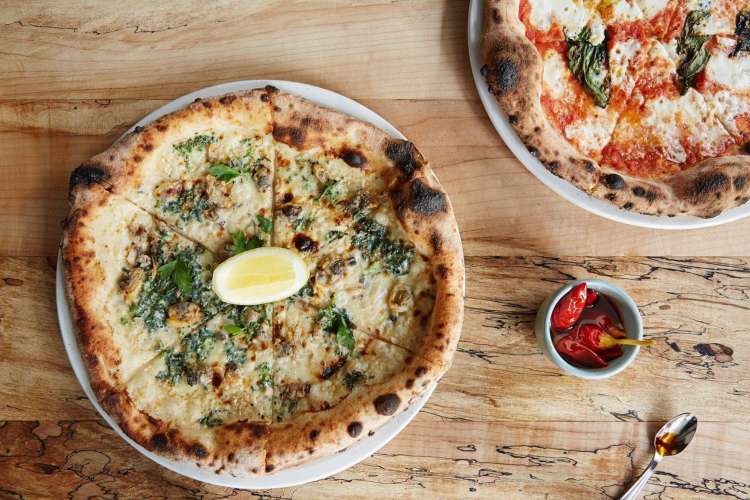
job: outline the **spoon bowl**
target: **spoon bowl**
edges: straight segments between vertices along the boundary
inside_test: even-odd
[[[665,456],[672,456],[680,453],[686,448],[693,438],[697,430],[697,418],[693,415],[689,413],[684,413],[675,417],[662,426],[655,436],[654,441],[655,452],[651,462],[639,478],[621,498],[621,500],[635,500],[642,489],[647,483],[658,465]]]

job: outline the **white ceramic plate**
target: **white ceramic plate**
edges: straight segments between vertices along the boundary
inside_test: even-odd
[[[636,226],[659,229],[691,229],[715,226],[750,216],[750,203],[726,211],[713,219],[704,219],[693,217],[676,217],[672,218],[651,216],[625,211],[608,202],[594,198],[577,188],[572,184],[555,176],[546,169],[542,163],[530,154],[518,136],[494,97],[489,92],[484,77],[480,74],[481,64],[480,46],[483,26],[484,0],[471,0],[468,21],[468,44],[471,67],[477,89],[485,109],[491,121],[509,148],[527,169],[548,187],[570,202],[597,215],[616,221]]]
[[[195,465],[175,462],[152,453],[136,443],[125,434],[99,404],[91,388],[87,371],[83,363],[76,340],[67,298],[64,290],[61,259],[58,255],[56,282],[56,298],[59,323],[62,339],[72,367],[84,391],[101,416],[118,434],[134,448],[153,461],[175,472],[203,482],[232,488],[259,489],[289,487],[325,478],[352,466],[370,456],[390,441],[414,418],[427,401],[435,388],[434,383],[402,413],[393,418],[376,431],[373,436],[366,437],[343,451],[331,456],[317,459],[304,464],[269,475],[249,478],[239,478],[226,474],[218,474]],[[132,127],[128,132],[137,126],[143,126],[162,116],[185,106],[198,97],[204,98],[271,85],[283,90],[303,97],[322,105],[371,123],[398,138],[405,138],[402,134],[383,118],[362,105],[337,93],[313,86],[294,82],[270,80],[246,80],[209,87],[178,98],[146,116]]]

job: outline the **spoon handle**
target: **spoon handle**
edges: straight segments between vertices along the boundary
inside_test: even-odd
[[[640,492],[647,483],[654,472],[660,461],[660,456],[659,459],[657,454],[654,457],[637,481],[624,493],[620,500],[636,500]]]

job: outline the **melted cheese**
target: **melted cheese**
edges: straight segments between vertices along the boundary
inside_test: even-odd
[[[585,120],[580,120],[572,123],[565,128],[565,137],[574,142],[581,152],[585,154],[590,155],[600,152],[607,144],[610,140],[617,120],[617,114],[611,111],[602,109],[598,107],[594,107],[591,115],[587,116]]]
[[[708,103],[712,110],[720,119],[729,132],[736,136],[742,137],[743,133],[737,123],[738,118],[750,116],[750,96],[742,96],[726,91],[720,91],[713,95],[706,97]]]
[[[726,131],[701,95],[693,89],[689,89],[685,95],[677,99],[662,97],[649,101],[646,105],[646,113],[642,121],[643,125],[650,129],[654,137],[661,142],[665,149],[666,158],[676,163],[683,163],[688,160],[686,151],[682,141],[686,137],[689,142],[700,145],[701,153],[704,157],[714,156],[720,153],[729,138]]]
[[[635,83],[635,76],[633,71],[631,71],[631,65],[642,47],[641,42],[635,39],[617,43],[610,52],[610,67],[612,86],[621,88],[626,95],[629,95],[632,90]]]
[[[736,92],[746,93],[750,93],[750,57],[740,55],[730,58],[727,51],[723,51],[713,52],[706,68],[706,74],[709,80]]]
[[[562,99],[566,94],[570,95],[571,91],[569,79],[570,73],[569,69],[566,63],[558,52],[554,50],[548,50],[544,55],[543,84],[546,93],[555,99]]]
[[[560,25],[566,33],[572,36],[578,33],[583,28],[587,26],[592,16],[592,11],[582,4],[584,2],[573,0],[557,0],[553,1],[545,0],[529,0],[531,8],[530,21],[534,27],[544,32],[548,31],[556,24]]]
[[[651,19],[655,17],[661,13],[667,6],[669,4],[669,0],[634,0],[636,5],[640,8],[644,15],[646,19]]]
[[[640,6],[630,0],[615,0],[615,2],[612,6],[609,22],[614,23],[623,23],[643,19],[644,14]]]

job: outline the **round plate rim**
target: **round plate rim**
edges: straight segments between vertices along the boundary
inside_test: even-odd
[[[99,403],[92,389],[76,340],[69,305],[65,291],[61,254],[58,253],[56,273],[56,303],[60,332],[65,350],[77,379],[89,400],[100,415],[129,445],[154,462],[174,472],[199,481],[219,486],[243,489],[267,489],[297,486],[329,477],[353,466],[371,456],[397,436],[421,410],[435,389],[436,383],[432,384],[401,413],[382,425],[373,436],[368,436],[334,455],[319,458],[266,476],[236,477],[226,473],[216,473],[189,463],[176,462],[150,452],[128,437]],[[375,112],[354,100],[332,91],[304,83],[280,80],[243,80],[220,84],[195,91],[180,97],[151,112],[128,129],[127,134],[139,126],[143,126],[168,113],[181,108],[199,98],[207,98],[232,92],[238,92],[271,85],[284,91],[297,95],[324,106],[368,122],[398,138],[406,139],[395,127]]]
[[[481,74],[481,38],[483,26],[484,0],[471,0],[468,16],[468,48],[471,68],[475,84],[484,108],[493,125],[510,150],[525,167],[546,186],[563,198],[577,206],[603,218],[634,226],[652,229],[677,230],[686,230],[713,227],[732,222],[750,216],[750,203],[730,209],[713,218],[707,219],[689,216],[678,216],[673,218],[645,215],[624,210],[606,201],[594,198],[567,181],[559,178],[547,170],[541,162],[530,154],[509,122],[506,115],[488,89],[484,78]]]

